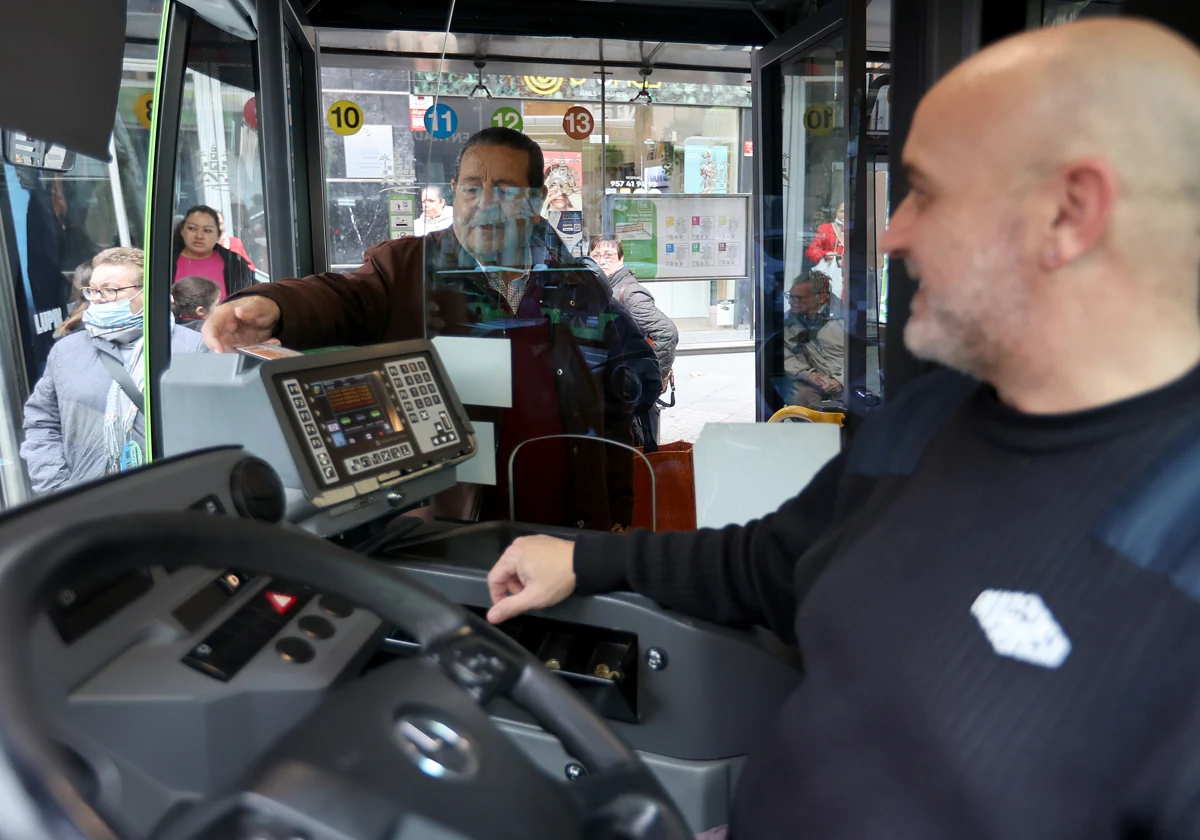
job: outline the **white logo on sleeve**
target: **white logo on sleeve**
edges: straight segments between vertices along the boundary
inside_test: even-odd
[[[990,589],[982,592],[975,601],[971,610],[997,654],[1045,668],[1059,668],[1072,651],[1072,644],[1041,597],[1034,593]]]

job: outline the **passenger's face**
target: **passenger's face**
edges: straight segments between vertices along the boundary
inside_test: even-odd
[[[478,259],[514,267],[524,258],[524,252],[538,215],[534,205],[540,205],[544,196],[543,190],[531,189],[528,176],[530,160],[524,151],[498,146],[475,146],[466,151],[458,177],[452,185],[455,193],[454,214],[454,230],[464,248]]]
[[[821,295],[817,292],[814,284],[809,282],[795,284],[790,290],[789,299],[790,310],[793,314],[802,315],[814,315],[819,311],[823,303]]]
[[[94,268],[89,285],[90,289],[115,289],[115,300],[131,299],[130,309],[133,314],[141,313],[143,307],[142,285],[143,279],[141,272],[131,266],[106,264]],[[109,301],[98,299],[94,304],[102,304]]]
[[[589,255],[600,267],[604,272],[606,276],[610,278],[625,265],[623,259],[618,252],[615,244],[605,242],[597,245],[595,249]]]
[[[435,193],[425,192],[422,202],[424,215],[428,218],[436,218],[441,215],[445,207],[446,202],[444,198],[439,198]]]
[[[904,334],[906,346],[918,357],[935,361],[986,378],[1010,356],[1014,341],[1021,341],[1028,305],[1027,276],[1029,248],[1025,202],[1020,184],[1019,167],[1002,144],[1011,143],[997,117],[977,109],[988,98],[942,95],[936,88],[919,107],[902,157],[911,189],[893,215],[880,245],[894,258],[901,259],[918,286]]]
[[[211,253],[217,244],[219,235],[218,224],[214,218],[207,213],[197,212],[190,215],[184,220],[182,234],[185,245],[193,253],[205,255]]]
[[[835,218],[836,222],[844,224],[844,211],[845,207],[844,204],[839,204],[836,211]]]

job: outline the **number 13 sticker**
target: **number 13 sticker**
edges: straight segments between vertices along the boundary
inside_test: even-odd
[[[563,127],[566,134],[571,138],[577,140],[583,140],[590,136],[594,129],[594,120],[592,114],[585,108],[581,106],[574,106],[567,111],[563,120]]]

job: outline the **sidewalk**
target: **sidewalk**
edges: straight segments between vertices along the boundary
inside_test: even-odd
[[[754,353],[740,352],[731,354],[679,356],[675,359],[676,407],[662,410],[659,438],[661,442],[687,441],[694,442],[705,424],[711,422],[755,422],[755,398]]]

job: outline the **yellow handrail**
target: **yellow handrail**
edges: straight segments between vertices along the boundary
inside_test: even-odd
[[[844,412],[822,411],[802,406],[786,406],[775,413],[768,421],[772,423],[793,419],[816,423],[832,423],[842,427],[845,416]]]

